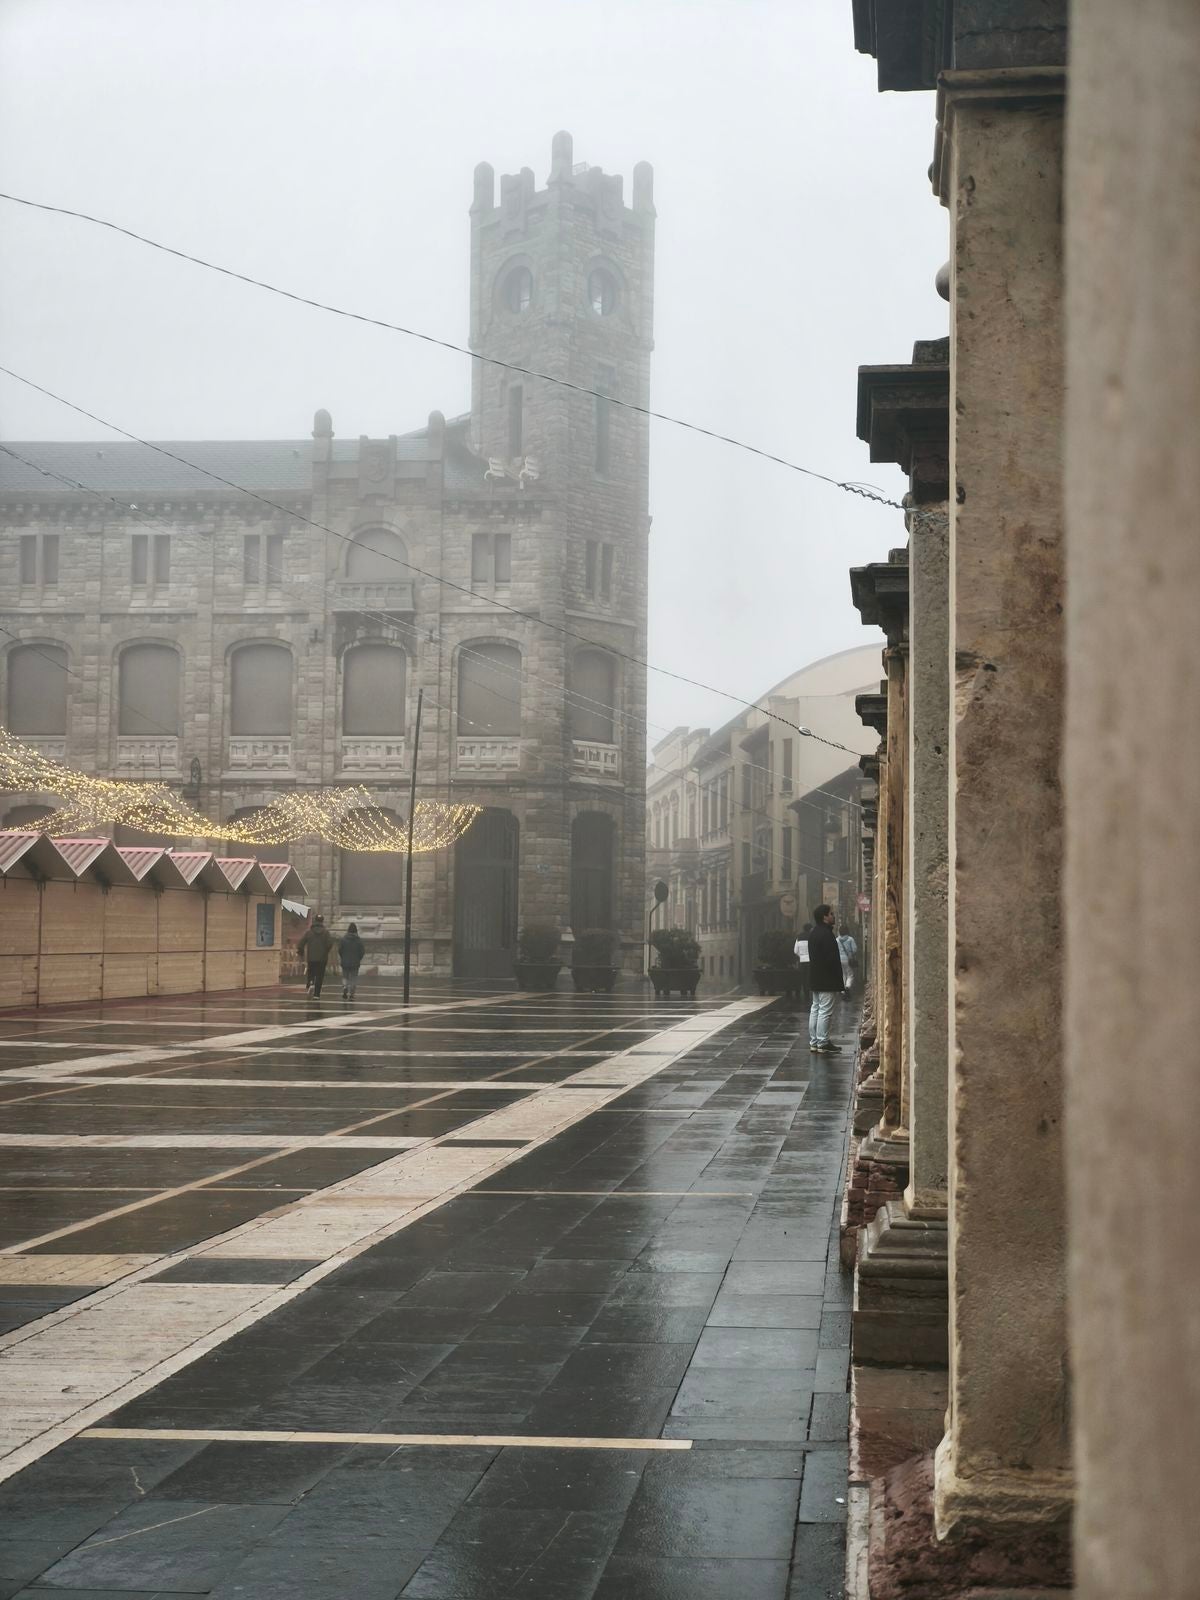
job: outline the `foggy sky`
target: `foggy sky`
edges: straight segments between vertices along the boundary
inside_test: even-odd
[[[398,0],[6,0],[0,8],[0,189],[88,211],[299,292],[466,343],[472,167],[486,159],[501,173],[531,166],[543,187],[555,130],[573,132],[576,159],[626,176],[641,158],[653,163],[658,216],[652,405],[833,475],[904,492],[897,469],[871,465],[854,429],[857,365],[910,360],[912,340],[944,334],[947,310],[932,285],[947,248],[944,215],[929,190],[933,96],[876,94],[874,61],[853,51],[850,0],[468,0],[451,7]],[[470,360],[282,301],[83,224],[0,204],[0,361],[148,439],[308,438],[315,408],[328,408],[340,437],[388,436],[470,408]],[[650,660],[753,699],[803,663],[869,639],[850,603],[846,569],[905,542],[900,516],[663,422],[651,424]],[[30,440],[105,438],[94,425],[0,377],[0,438]],[[674,723],[722,725],[736,704],[651,673],[649,743]]]

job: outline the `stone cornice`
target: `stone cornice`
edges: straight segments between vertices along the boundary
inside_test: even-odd
[[[855,710],[863,724],[877,733],[881,739],[886,738],[888,718],[886,693],[868,692],[857,695],[855,699]],[[875,760],[875,773],[869,773],[863,765],[864,774],[873,777],[878,773],[879,757],[860,757],[860,765],[869,760]]]
[[[857,435],[868,444],[871,462],[897,463],[908,475],[913,498],[920,503],[937,502],[948,498],[949,474],[949,365],[947,361],[917,361],[904,365],[860,366],[858,376]]]
[[[1062,66],[1067,59],[1068,0],[979,0],[852,0],[855,45],[859,51],[876,57],[879,90],[912,91],[935,89],[942,74],[951,71],[1024,70]]]
[[[850,570],[852,602],[859,611],[864,625],[881,627],[887,635],[889,645],[899,644],[906,638],[909,612],[909,573],[906,561],[876,562]]]

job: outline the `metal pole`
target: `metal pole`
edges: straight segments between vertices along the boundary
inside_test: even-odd
[[[411,761],[410,802],[407,836],[408,849],[406,863],[405,894],[404,974],[403,991],[403,1001],[407,1006],[410,996],[410,980],[412,912],[413,849],[417,777],[417,766],[422,714],[423,689],[419,689]]]

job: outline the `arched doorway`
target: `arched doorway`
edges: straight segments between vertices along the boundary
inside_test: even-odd
[[[512,976],[518,921],[517,881],[519,857],[519,823],[509,811],[487,808],[455,846],[454,975],[471,978],[496,978]]]

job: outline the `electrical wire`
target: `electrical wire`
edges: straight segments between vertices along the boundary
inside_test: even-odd
[[[0,191],[0,199],[23,207],[87,222],[189,263],[313,309],[395,333],[462,355],[476,362],[510,371],[587,396],[605,400],[612,405],[645,417],[675,426],[736,448],[837,489],[892,509],[904,508],[872,485],[834,478],[739,439],[689,421],[520,364],[480,354],[467,347],[417,329],[332,305],[281,287],[166,244],[111,221],[81,211],[37,201]]]

